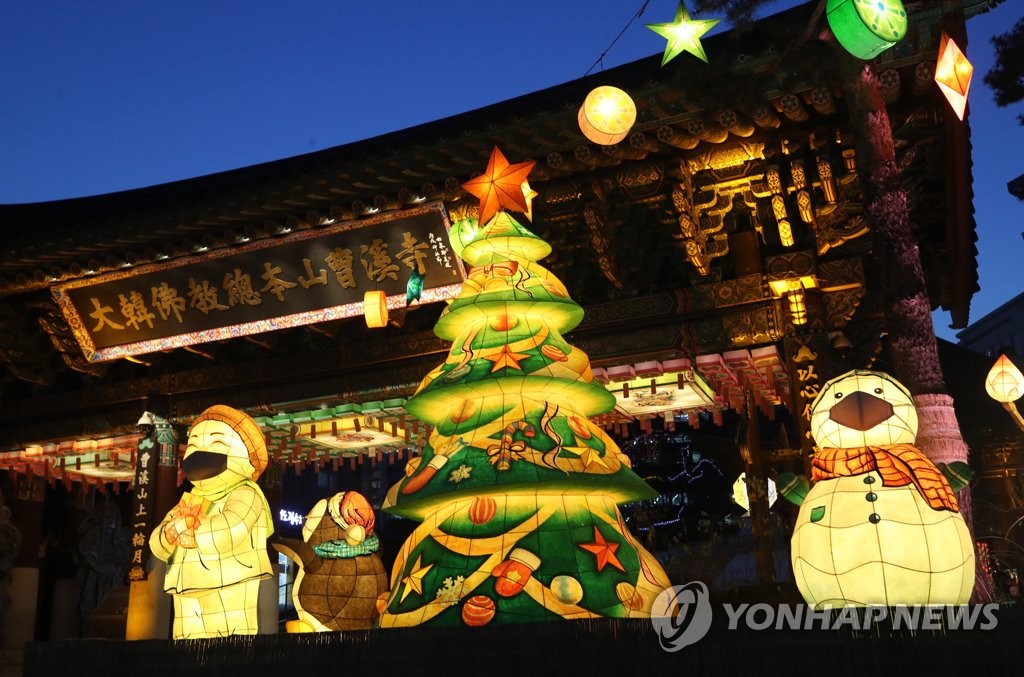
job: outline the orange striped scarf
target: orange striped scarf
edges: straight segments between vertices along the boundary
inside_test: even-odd
[[[882,485],[886,487],[898,487],[914,484],[931,509],[959,512],[958,502],[956,496],[942,472],[918,449],[908,444],[898,444],[881,447],[839,448],[821,448],[812,460],[812,480],[817,481],[864,474],[876,470],[882,478]]]

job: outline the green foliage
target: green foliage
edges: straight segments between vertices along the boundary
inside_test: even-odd
[[[992,42],[995,48],[996,56],[996,63],[985,76],[984,81],[994,91],[994,99],[998,106],[1004,107],[1024,100],[1024,18],[1020,18],[1010,31],[992,37]],[[1024,114],[1018,117],[1020,124],[1024,125]]]

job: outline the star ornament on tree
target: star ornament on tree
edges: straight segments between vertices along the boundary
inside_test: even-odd
[[[535,165],[535,161],[510,164],[496,145],[490,157],[485,173],[462,184],[463,188],[480,200],[479,224],[485,224],[503,208],[524,213],[531,211],[524,189],[524,185],[530,172]]]
[[[662,62],[662,67],[685,50],[706,63],[708,60],[700,41],[700,38],[720,21],[719,19],[703,20],[692,20],[684,4],[680,2],[674,21],[669,23],[645,24],[651,30],[668,40]]]
[[[594,529],[594,534],[595,542],[582,544],[579,546],[595,555],[597,571],[601,572],[605,566],[610,565],[622,571],[626,571],[614,552],[619,548],[619,544],[605,541],[595,524]]]

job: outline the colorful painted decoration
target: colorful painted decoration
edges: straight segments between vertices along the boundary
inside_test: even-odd
[[[907,14],[901,0],[828,0],[826,11],[829,25],[838,42],[852,55],[863,60],[869,60],[891,47],[905,36],[907,29]]]
[[[943,31],[940,42],[938,61],[936,65],[934,78],[958,118],[962,121],[964,117],[974,68],[955,42]]]
[[[890,376],[877,372],[855,370],[827,382],[812,404],[812,430],[819,448],[812,462],[812,486],[801,505],[791,543],[791,559],[797,586],[807,603],[815,607],[875,605],[957,605],[967,603],[974,587],[975,559],[972,538],[960,513],[957,498],[945,475],[914,445],[918,418],[909,392]]]
[[[479,223],[486,223],[502,209],[509,209],[524,213],[531,211],[524,190],[524,183],[536,162],[532,161],[510,164],[497,146],[495,146],[490,157],[486,170],[483,174],[462,184],[463,189],[480,199],[479,216]]]
[[[581,131],[588,140],[601,145],[613,145],[625,139],[629,133],[636,119],[637,111],[633,101],[625,91],[612,86],[599,86],[590,92],[578,112],[578,123]]]
[[[378,328],[385,327],[388,321],[389,313],[387,305],[387,297],[385,292],[381,290],[369,290],[365,292],[363,304],[364,312],[364,318],[367,326],[371,328]]]
[[[168,563],[164,589],[174,597],[173,637],[177,640],[258,633],[257,603],[260,579],[271,577],[273,572],[267,553],[267,537],[273,533],[273,519],[264,495],[255,481],[267,466],[268,458],[263,433],[256,422],[245,413],[224,405],[215,405],[196,417],[190,429],[182,467],[193,488],[185,493],[150,536],[149,543],[154,556]]]
[[[663,66],[684,51],[688,52],[707,63],[708,59],[699,38],[721,21],[719,19],[703,20],[692,20],[683,2],[679,3],[674,21],[668,23],[646,24],[646,27],[668,40],[661,64]]]
[[[405,477],[389,490],[385,510],[422,522],[400,549],[391,577],[392,591],[380,620],[381,628],[426,624],[475,626],[559,619],[648,617],[655,597],[670,583],[658,563],[629,533],[616,504],[655,495],[631,469],[616,445],[588,416],[611,410],[615,397],[593,377],[588,357],[561,337],[580,323],[583,310],[571,299],[561,282],[537,263],[551,248],[503,211],[481,227],[452,228],[453,248],[474,266],[458,297],[443,312],[435,328],[436,335],[453,342],[446,360],[426,375],[405,409],[434,427],[423,453],[408,464]]]
[[[368,629],[373,627],[378,615],[377,599],[388,592],[388,578],[386,570],[378,554],[379,542],[374,530],[375,520],[372,507],[362,495],[355,492],[344,492],[318,502],[305,520],[302,540],[278,538],[271,542],[274,548],[288,556],[300,566],[293,587],[293,600],[299,619],[285,623],[288,632],[311,632]]]

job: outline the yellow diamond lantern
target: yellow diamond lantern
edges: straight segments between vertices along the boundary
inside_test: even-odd
[[[935,80],[952,107],[959,120],[963,120],[970,86],[973,73],[973,66],[967,59],[956,43],[944,32],[941,37],[938,61],[935,72]]]

